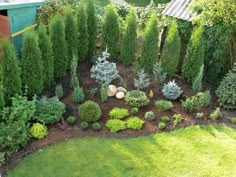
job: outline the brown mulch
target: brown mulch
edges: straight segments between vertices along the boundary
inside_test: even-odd
[[[12,154],[7,160],[7,164],[0,167],[0,176],[6,172],[7,170],[12,168],[24,157],[38,149],[43,148],[74,137],[99,136],[117,138],[126,138],[146,135],[156,133],[161,131],[156,128],[156,126],[162,116],[169,116],[171,121],[167,125],[164,131],[173,131],[173,121],[172,116],[175,114],[180,114],[186,119],[178,125],[176,128],[183,128],[191,125],[214,124],[223,124],[231,127],[236,128],[234,124],[230,123],[227,119],[222,119],[214,122],[206,117],[199,119],[194,119],[194,113],[186,113],[182,111],[180,101],[185,96],[189,96],[193,95],[191,86],[183,81],[177,76],[173,78],[185,93],[177,100],[173,102],[174,108],[168,111],[160,112],[155,108],[155,100],[165,99],[161,93],[162,85],[156,83],[152,81],[150,88],[144,91],[148,94],[151,88],[154,93],[154,97],[151,99],[150,104],[144,107],[140,108],[138,116],[143,118],[146,111],[153,111],[157,118],[155,121],[145,121],[144,127],[140,131],[130,130],[126,130],[113,134],[104,126],[108,118],[108,114],[111,109],[115,107],[122,107],[127,108],[131,111],[129,105],[128,107],[124,100],[118,100],[115,98],[109,98],[105,104],[100,101],[100,96],[99,85],[94,80],[90,78],[90,69],[92,65],[91,63],[81,62],[78,69],[78,74],[81,86],[82,86],[86,95],[86,99],[90,99],[98,103],[103,111],[103,115],[100,121],[102,128],[100,131],[95,131],[90,127],[88,130],[84,131],[79,128],[80,121],[78,120],[76,125],[72,126],[68,126],[64,121],[53,125],[48,126],[49,133],[47,137],[41,140],[37,140],[31,139],[28,145],[17,152]],[[65,78],[59,81],[62,85],[64,89],[64,96],[61,101],[66,104],[66,111],[63,118],[65,121],[68,116],[76,116],[78,119],[78,110],[79,104],[74,104],[71,98],[72,90],[70,87],[70,73],[68,72]],[[122,64],[117,64],[117,66],[121,76],[126,80],[128,90],[134,89],[133,82],[133,73],[131,67],[125,68]],[[213,97],[212,101],[209,107],[201,109],[199,112],[203,112],[205,115],[209,115],[218,105],[214,93],[215,88],[204,83],[204,89],[210,89]],[[54,96],[54,87],[47,89],[44,94],[48,96]],[[98,88],[96,95],[92,98],[89,94],[90,88]],[[223,111],[225,117],[229,116],[236,115],[236,112],[230,111],[232,112]],[[114,83],[119,86],[120,82],[118,78]]]

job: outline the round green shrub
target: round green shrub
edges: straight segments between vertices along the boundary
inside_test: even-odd
[[[139,109],[135,107],[134,106],[131,110],[132,114],[137,114],[139,111]]]
[[[47,136],[48,133],[47,128],[45,125],[38,123],[34,123],[32,127],[30,129],[30,133],[32,136],[33,137],[37,139],[41,139],[46,136]]]
[[[166,126],[167,125],[163,122],[159,122],[161,123],[158,123],[158,128],[160,129],[164,129]]]
[[[86,130],[88,128],[89,124],[87,122],[83,121],[82,123],[81,121],[80,127],[82,130]]]
[[[73,116],[69,116],[67,119],[68,124],[70,125],[74,125],[76,121],[76,118]]]
[[[126,122],[127,129],[128,128],[138,130],[140,130],[142,127],[144,123],[144,121],[138,117],[134,116],[132,117],[130,117]]]
[[[147,120],[151,121],[155,119],[155,115],[153,111],[149,111],[145,113],[144,118]]]
[[[161,119],[164,123],[166,123],[170,121],[170,118],[167,116],[162,116]]]
[[[101,127],[100,123],[96,122],[92,124],[92,128],[96,131],[98,131],[102,128]]]
[[[99,120],[101,117],[102,113],[100,108],[98,104],[94,102],[89,100],[82,104],[79,108],[79,114],[81,121],[91,122],[95,122]]]
[[[138,108],[142,106],[148,105],[149,101],[150,101],[146,95],[145,92],[144,92],[137,90],[133,90],[128,92],[127,93],[125,97],[125,100],[127,104],[128,104],[132,107],[136,107]]]

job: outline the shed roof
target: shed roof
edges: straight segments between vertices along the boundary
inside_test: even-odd
[[[45,0],[7,0],[7,2],[3,0],[0,0],[0,10],[11,9],[26,7],[40,6],[44,1]]]
[[[197,12],[192,12],[188,7],[192,0],[172,0],[167,6],[162,13],[165,15],[173,17],[184,20],[189,21],[190,21],[199,14],[195,13]]]

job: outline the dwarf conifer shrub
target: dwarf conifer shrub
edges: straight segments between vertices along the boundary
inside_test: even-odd
[[[78,51],[78,57],[79,61],[84,60],[86,55],[87,55],[88,49],[88,33],[87,18],[87,14],[84,3],[82,2],[81,2],[78,9],[77,13],[77,17],[78,33],[78,46],[77,44]]]
[[[39,46],[41,51],[43,66],[43,76],[44,84],[47,88],[47,86],[51,86],[54,82],[54,60],[53,53],[52,44],[49,37],[47,33],[47,30],[45,25],[41,23],[38,28],[38,38]]]
[[[44,87],[43,76],[43,64],[42,60],[41,53],[38,42],[38,37],[36,33],[32,31],[28,31],[30,32],[25,33],[23,38],[22,57],[22,64],[21,62],[22,70],[22,82],[23,86],[27,86],[27,93],[29,97],[31,97],[35,94],[40,94],[42,91]]]
[[[181,89],[177,84],[174,79],[173,81],[169,81],[166,85],[165,83],[162,90],[163,95],[168,99],[172,100],[176,100],[181,95],[183,91]]]
[[[78,86],[74,88],[72,95],[72,99],[74,103],[83,103],[85,99],[85,95],[83,89],[84,88],[82,88]]]
[[[153,69],[153,66],[156,62],[157,58],[158,40],[158,31],[157,22],[157,18],[154,14],[150,19],[147,26],[145,30],[144,36],[144,40],[142,46],[141,51],[140,66],[147,72],[151,73]]]
[[[63,97],[64,93],[63,88],[61,84],[60,84],[56,86],[55,91],[55,95],[60,99]]]
[[[65,76],[68,65],[67,48],[66,43],[65,28],[65,24],[63,18],[59,15],[57,15],[51,19],[49,25],[49,31],[50,37],[52,44],[53,51],[54,55],[54,77],[56,78],[60,78],[64,76]]]
[[[77,75],[78,57],[77,59],[76,55],[73,55],[73,57],[71,63],[71,72],[70,70],[71,74],[71,78],[70,87],[73,88],[79,86],[79,81]]]
[[[149,111],[145,113],[144,118],[147,120],[151,121],[155,119],[156,118],[154,112],[153,111]]]
[[[184,120],[184,119],[181,114],[176,114],[172,116],[174,120],[173,125],[173,127],[176,127],[177,125],[178,124]]]
[[[82,123],[81,121],[80,127],[82,130],[86,130],[89,126],[88,122],[83,121]]]
[[[92,124],[92,126],[93,130],[98,131],[102,128],[101,127],[100,123],[96,122]]]
[[[89,123],[90,122],[95,122],[99,120],[101,118],[102,112],[98,104],[94,102],[89,100],[89,101],[84,102],[79,108],[79,114],[81,121],[85,121]]]
[[[106,102],[108,98],[108,93],[107,95],[108,88],[108,84],[107,83],[103,83],[101,86],[100,92],[101,102]]]
[[[34,123],[30,129],[29,131],[30,131],[31,136],[37,139],[41,139],[45,137],[45,135],[46,137],[48,133],[47,128],[46,126],[40,123]]]
[[[70,125],[74,125],[75,124],[77,120],[76,117],[72,116],[69,116],[67,119],[67,123]]]
[[[209,117],[210,117],[210,119],[214,120],[214,121],[221,118],[222,116],[222,112],[221,114],[220,108],[216,108],[216,110],[215,111],[211,113]]]
[[[170,24],[168,32],[167,37],[164,44],[162,53],[161,58],[161,68],[163,68],[164,72],[169,73],[167,74],[171,76],[174,75],[176,73],[179,62],[180,57],[181,45],[181,41],[178,30],[178,26],[175,20],[172,20]]]
[[[133,91],[128,91],[125,97],[125,99],[126,103],[132,107],[134,107],[138,108],[143,106],[148,105],[149,101],[150,101],[146,95],[145,92],[144,92],[137,90],[131,90]]]
[[[166,123],[170,121],[170,118],[167,116],[162,116],[161,118],[162,122]]]
[[[155,104],[158,110],[161,111],[165,111],[170,109],[174,107],[173,106],[172,102],[164,100],[158,100],[160,101],[156,101]]]
[[[149,87],[150,85],[150,79],[148,78],[148,74],[144,73],[144,70],[140,70],[142,71],[138,72],[138,79],[135,79],[134,77],[134,85],[136,89],[141,90]]]
[[[119,38],[120,34],[119,23],[119,18],[117,12],[115,8],[112,4],[108,4],[110,5],[106,6],[104,15],[103,19],[102,30],[102,49],[108,48],[108,52],[110,53],[112,58],[114,58],[116,55],[118,48]]]
[[[167,73],[165,72],[164,71],[159,64],[154,64],[153,67],[153,71],[152,72],[154,80],[158,83],[160,83],[164,82],[167,77]]]
[[[137,34],[137,29],[136,14],[134,9],[132,8],[129,13],[127,17],[126,18],[125,34],[124,35],[122,44],[121,48],[121,52],[120,59],[122,63],[126,65],[130,65],[132,63],[136,61],[136,52]]]
[[[158,123],[157,127],[162,130],[163,129],[166,127],[166,123],[163,122],[159,122],[161,123]]]
[[[15,49],[13,45],[5,38],[6,39],[1,39],[0,47],[1,51],[1,57],[0,55],[1,61],[1,107],[2,109],[6,102],[6,104],[9,105],[11,101],[11,98],[16,94],[21,94],[21,89],[22,85],[21,84],[20,69],[18,63]]]

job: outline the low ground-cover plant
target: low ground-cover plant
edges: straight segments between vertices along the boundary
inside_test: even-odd
[[[40,139],[45,138],[43,137],[47,136],[48,133],[47,128],[46,126],[40,123],[34,123],[30,129],[30,133],[33,138]]]
[[[127,104],[128,104],[132,107],[136,107],[139,108],[139,107],[147,105],[149,102],[150,101],[144,92],[137,90],[133,90],[128,92],[127,93],[125,97],[125,100]]]
[[[153,111],[149,111],[145,113],[144,117],[145,119],[150,121],[155,120],[156,116],[155,118],[155,115]]]
[[[163,100],[158,100],[160,101],[156,101],[155,104],[158,110],[161,111],[165,111],[170,109],[173,108],[173,104],[169,101]]]
[[[216,108],[216,110],[209,115],[209,118],[215,121],[216,120],[220,119],[222,116],[222,112],[221,114],[220,108]]]
[[[79,108],[79,114],[81,121],[85,121],[89,123],[91,122],[95,122],[99,120],[101,118],[102,112],[98,104],[94,102],[89,100],[82,104]]]
[[[124,108],[113,108],[109,113],[110,118],[115,119],[122,119],[128,116],[129,114],[128,109]]]
[[[183,119],[184,121],[184,119],[181,114],[176,114],[172,116],[174,120],[173,125],[173,127],[176,127],[178,123],[182,122]]]
[[[129,118],[128,118],[126,122],[126,124],[127,128],[136,130],[140,130],[142,127],[144,123],[144,121],[138,117],[137,116],[133,116]]]
[[[111,119],[107,121],[106,126],[112,133],[115,133],[119,131],[123,130],[127,128],[126,126],[126,122],[118,119]]]
[[[83,103],[85,99],[85,95],[83,89],[84,88],[82,88],[78,86],[74,88],[72,95],[72,99],[74,103]]]
[[[36,114],[36,119],[40,122],[46,124],[51,124],[59,121],[62,115],[65,111],[65,107],[64,103],[60,102],[58,98],[59,97],[46,98],[48,97],[44,97],[37,101],[36,107],[36,111],[35,116]]]
[[[75,119],[77,118],[73,116],[69,116],[67,119],[67,123],[70,125],[74,125],[75,124],[77,119]]]
[[[172,100],[176,100],[183,92],[180,87],[176,84],[175,80],[171,81],[170,81],[166,84],[164,84],[162,91],[163,95],[168,99]]]

